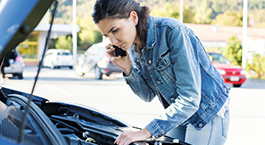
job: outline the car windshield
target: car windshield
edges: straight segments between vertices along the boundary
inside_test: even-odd
[[[59,52],[56,54],[61,55],[71,55],[71,53],[67,52]]]
[[[230,64],[230,60],[229,62],[222,54],[216,53],[208,53],[209,55],[209,59],[210,57],[211,62],[215,63]]]

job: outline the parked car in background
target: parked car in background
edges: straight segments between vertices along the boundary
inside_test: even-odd
[[[232,65],[230,61],[229,61],[221,54],[220,53],[208,52],[210,60],[212,61],[212,63],[220,73],[222,75],[225,82],[225,83],[232,84],[233,84],[234,87],[239,87],[245,82],[246,78],[246,73],[244,69],[243,70],[241,66]]]
[[[9,64],[11,64],[7,67],[4,67],[4,70],[5,74],[12,74],[14,78],[16,75],[19,79],[23,79],[23,75],[24,65],[22,56],[21,56],[17,50],[18,49],[14,49],[10,54],[12,56],[9,56]]]
[[[121,73],[122,71],[121,69],[111,62],[110,57],[106,52],[106,50],[105,46],[106,42],[101,42],[103,43],[98,43],[93,45],[86,50],[85,53],[78,57],[77,63],[75,69],[75,73],[80,76],[84,76],[84,75],[92,70],[96,71],[95,72],[95,79],[102,79],[103,74],[109,76],[114,73]]]
[[[73,64],[74,62],[72,52],[71,54],[70,50],[62,49],[48,49],[44,57],[43,66],[44,67],[50,67],[52,69],[63,67],[69,67],[71,69],[73,68]]]

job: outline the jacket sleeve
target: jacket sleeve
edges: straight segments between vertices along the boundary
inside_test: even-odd
[[[151,102],[156,95],[155,94],[151,88],[149,86],[145,80],[142,76],[140,70],[133,66],[131,72],[129,76],[125,76],[125,74],[123,74],[123,76],[126,82],[131,88],[133,92],[143,100],[147,102]]]
[[[188,29],[183,26],[179,26],[170,30],[169,35],[165,35],[165,38],[160,39],[168,42],[165,47],[168,47],[170,51],[170,55],[172,64],[172,68],[176,79],[175,83],[177,90],[178,96],[175,100],[175,102],[170,104],[170,106],[166,109],[164,111],[160,116],[156,118],[147,125],[147,129],[151,132],[153,136],[158,137],[165,134],[172,129],[183,123],[190,117],[198,110],[201,98],[201,84],[200,65],[197,58],[196,45],[195,38]]]

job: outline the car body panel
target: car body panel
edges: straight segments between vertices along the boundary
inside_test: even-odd
[[[208,52],[209,56],[212,61],[212,63],[215,67],[221,74],[225,82],[225,83],[229,84],[233,84],[235,88],[236,87],[239,87],[245,82],[246,78],[246,77],[245,73],[241,73],[246,71],[240,66],[233,65],[223,56],[219,53]]]

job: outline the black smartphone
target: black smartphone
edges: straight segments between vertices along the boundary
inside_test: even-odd
[[[119,56],[123,57],[126,56],[126,51],[125,51],[117,46],[115,45],[113,45],[114,49],[115,47],[114,54],[116,57]]]

